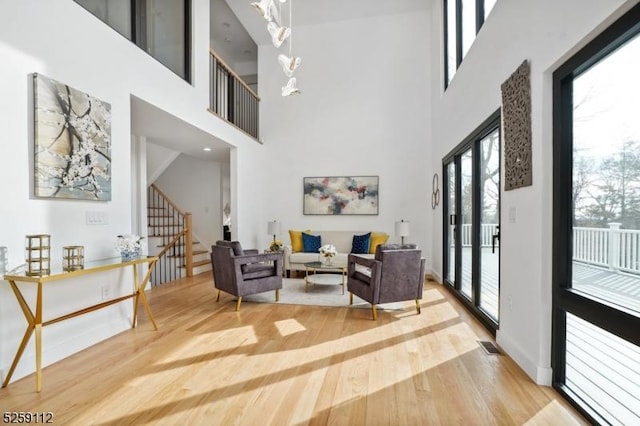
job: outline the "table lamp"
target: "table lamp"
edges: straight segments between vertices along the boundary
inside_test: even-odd
[[[404,238],[409,236],[410,224],[410,222],[402,220],[400,221],[396,221],[395,224],[395,233],[396,235],[401,237],[401,244],[404,244]]]

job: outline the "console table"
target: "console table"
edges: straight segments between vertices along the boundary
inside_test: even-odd
[[[4,279],[8,281],[20,306],[28,325],[2,387],[7,386],[28,342],[35,330],[36,380],[36,391],[40,393],[42,385],[41,363],[42,359],[42,327],[94,311],[134,297],[132,328],[136,327],[138,307],[138,303],[141,301],[155,330],[158,329],[154,319],[144,291],[149,281],[153,267],[158,258],[153,256],[144,256],[139,258],[127,261],[123,261],[119,258],[104,259],[85,263],[84,269],[72,271],[63,271],[60,266],[56,271],[53,267],[49,275],[35,276],[30,276],[23,272],[15,275],[10,274],[4,275]],[[42,317],[43,305],[43,284],[66,279],[120,268],[124,268],[132,265],[133,272],[134,286],[132,293],[105,301],[59,317],[45,321]],[[37,284],[35,315],[28,305],[16,282],[21,282]],[[148,270],[142,280],[139,279],[139,264],[149,264]]]

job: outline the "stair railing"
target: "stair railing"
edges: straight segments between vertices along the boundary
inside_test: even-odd
[[[209,110],[221,118],[227,121],[257,140],[259,136],[259,105],[260,99],[257,95],[214,51],[210,49],[210,106]]]
[[[156,186],[153,184],[148,187],[148,196],[147,200],[150,212],[148,217],[149,237],[161,237],[163,249],[156,255],[159,259],[155,264],[151,279],[152,285],[156,285],[182,278],[179,272],[181,266],[185,267],[187,277],[193,277],[193,256],[192,217],[191,213],[184,212],[180,209]]]

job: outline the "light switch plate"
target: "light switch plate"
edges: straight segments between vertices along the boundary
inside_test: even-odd
[[[108,215],[106,212],[90,211],[86,211],[86,225],[108,225]]]

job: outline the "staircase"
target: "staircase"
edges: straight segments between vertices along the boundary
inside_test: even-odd
[[[152,273],[151,280],[152,286],[201,273],[212,269],[209,252],[200,242],[193,238],[191,219],[191,213],[183,212],[154,185],[151,185],[148,190],[148,254],[160,257]]]

